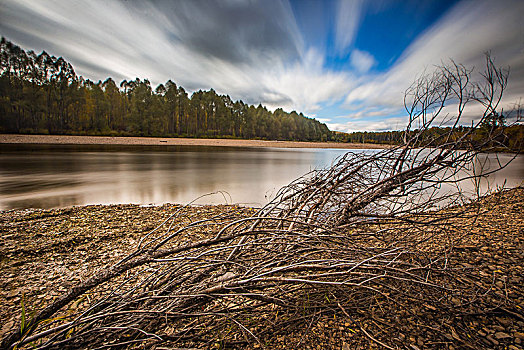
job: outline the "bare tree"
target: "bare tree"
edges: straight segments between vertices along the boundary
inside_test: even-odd
[[[219,336],[233,346],[256,342],[273,332],[280,331],[292,324],[309,324],[324,315],[336,313],[349,319],[357,318],[361,311],[381,298],[390,304],[406,308],[408,303],[420,300],[434,308],[449,310],[448,300],[452,296],[474,296],[477,292],[457,282],[457,272],[447,269],[447,255],[458,238],[451,235],[459,217],[463,226],[475,219],[476,212],[459,205],[467,202],[460,184],[476,175],[469,172],[472,162],[479,153],[491,148],[499,130],[493,130],[481,143],[473,139],[474,134],[488,116],[496,112],[507,84],[508,71],[497,68],[488,55],[486,69],[480,81],[472,81],[472,71],[456,63],[439,67],[430,75],[420,77],[405,93],[405,104],[409,119],[404,135],[404,145],[373,153],[348,153],[330,168],[311,172],[280,190],[274,200],[249,217],[238,219],[225,215],[177,227],[177,213],[142,238],[136,249],[121,261],[71,289],[2,340],[2,349],[8,349],[39,341],[37,348],[91,347],[122,348],[138,344],[148,347],[160,344],[210,346]],[[91,290],[97,290],[103,295],[86,310],[54,320],[62,309]],[[480,106],[482,110],[471,127],[462,128],[463,117],[471,110]],[[445,133],[430,134],[432,126],[449,126]],[[192,241],[191,236],[205,231],[209,239]],[[369,337],[383,346],[390,347],[364,330]],[[453,191],[442,191],[444,184],[455,187]]]

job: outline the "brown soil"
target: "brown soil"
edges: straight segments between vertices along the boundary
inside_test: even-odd
[[[256,140],[226,139],[208,139],[186,138],[159,138],[137,137],[118,137],[96,136],[79,136],[57,135],[28,135],[0,134],[0,143],[19,144],[54,144],[117,145],[142,145],[203,146],[253,147],[290,148],[327,148],[350,149],[377,149],[388,148],[384,145],[347,143],[325,142],[272,141]]]
[[[291,346],[310,349],[359,349],[382,348],[376,340],[400,345],[406,349],[523,349],[524,339],[524,187],[491,196],[478,203],[482,213],[472,228],[468,228],[468,236],[449,256],[450,268],[476,272],[477,279],[463,282],[476,284],[480,294],[474,310],[457,300],[457,310],[464,310],[451,317],[449,312],[433,309],[423,303],[413,303],[410,309],[398,308],[394,305],[383,305],[384,310],[368,310],[364,305],[360,319],[322,316],[306,327],[291,327],[282,334],[273,334],[270,339],[263,339],[269,348],[287,348]],[[20,322],[22,302],[28,311],[44,306],[71,286],[81,281],[98,269],[114,262],[134,249],[140,237],[155,227],[180,207],[175,205],[166,205],[155,207],[143,207],[135,205],[115,205],[111,206],[91,206],[52,210],[15,210],[0,212],[0,318],[4,321],[0,331],[0,337]],[[239,217],[247,214],[251,209],[230,206],[185,207],[185,223],[225,212],[235,211]],[[434,327],[430,329],[417,323],[417,316],[434,320]],[[86,306],[73,304],[71,308]],[[78,301],[87,305],[89,300]]]

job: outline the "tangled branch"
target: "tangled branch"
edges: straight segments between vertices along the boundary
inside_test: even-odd
[[[476,213],[458,205],[468,202],[460,184],[472,178],[471,167],[479,153],[492,146],[501,130],[491,130],[488,138],[480,144],[472,141],[471,136],[497,108],[507,83],[507,72],[496,68],[488,56],[483,83],[470,82],[471,71],[455,63],[438,69],[432,76],[420,78],[405,94],[405,104],[409,119],[403,145],[375,153],[347,153],[331,168],[311,172],[281,189],[272,201],[249,217],[238,219],[231,213],[181,226],[177,224],[178,212],[142,238],[135,250],[122,260],[73,288],[38,313],[32,320],[3,339],[1,348],[8,349],[34,343],[40,349],[87,347],[94,348],[125,348],[140,344],[148,348],[160,344],[210,346],[218,337],[232,346],[244,346],[295,324],[309,324],[323,315],[337,314],[352,319],[374,305],[387,303],[409,311],[409,303],[422,302],[435,309],[449,310],[451,297],[476,298],[479,291],[465,288],[458,277],[458,272],[448,268],[447,255],[460,238],[454,235],[454,226],[459,218],[462,225],[474,222]],[[58,320],[52,320],[65,307],[93,289],[101,290],[103,295],[86,309]],[[483,111],[472,128],[456,132],[469,106],[481,106]],[[450,125],[449,132],[438,135],[440,148],[429,148],[434,140],[426,133],[435,125]],[[205,231],[207,239],[194,241],[193,236]],[[370,338],[384,346],[389,346],[362,329]],[[448,113],[448,106],[455,106],[453,116]]]

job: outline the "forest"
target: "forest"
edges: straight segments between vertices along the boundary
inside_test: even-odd
[[[0,89],[0,133],[19,133],[129,136],[198,137],[315,141],[326,141],[332,139],[332,133],[325,124],[294,111],[289,113],[277,108],[273,113],[261,105],[255,106],[239,101],[233,101],[229,96],[219,95],[212,89],[208,91],[197,90],[190,96],[186,91],[171,80],[154,88],[147,79],[125,80],[118,84],[112,78],[95,82],[77,75],[72,65],[62,58],[53,56],[44,51],[38,55],[32,51],[26,51],[2,37],[0,48],[1,52]]]
[[[228,95],[219,95],[212,89],[208,91],[199,90],[189,95],[183,87],[170,80],[153,88],[147,79],[124,80],[118,84],[112,78],[95,82],[77,75],[72,65],[61,57],[52,56],[44,51],[38,55],[32,51],[26,51],[2,37],[0,45],[1,62],[0,73],[0,133],[129,136],[227,138],[308,141],[327,141],[400,145],[404,131],[353,132],[349,133],[330,131],[326,125],[295,111],[289,113],[280,108],[272,112],[260,104],[256,106],[233,100]],[[504,129],[494,141],[503,148],[521,152],[524,138],[524,125],[518,123],[508,126],[504,115],[495,113],[485,119],[485,124],[468,134],[472,145],[484,142],[486,135],[497,129]],[[449,127],[436,126],[423,131],[421,142],[435,147],[448,143]],[[452,136],[457,140],[468,131],[468,127],[461,126],[453,130]]]
[[[425,130],[420,134],[419,143],[434,147],[442,146],[451,140],[458,140],[467,133],[470,146],[474,146],[485,143],[488,135],[498,134],[490,142],[489,146],[494,150],[503,149],[506,151],[519,152],[523,152],[524,130],[524,125],[516,123],[507,126],[504,116],[499,115],[488,116],[485,121],[477,128],[472,129],[471,127],[459,126],[453,129],[450,127],[432,127]],[[334,132],[333,139],[338,142],[355,143],[364,143],[394,145],[402,145],[405,131],[392,131],[370,132],[363,131],[350,133]]]

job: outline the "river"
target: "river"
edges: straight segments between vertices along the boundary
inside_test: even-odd
[[[332,164],[336,158],[348,151],[340,149],[302,149],[181,146],[57,145],[17,145],[1,144],[0,149],[0,210],[31,208],[53,208],[77,205],[134,203],[139,204],[188,203],[199,197],[214,192],[223,192],[205,196],[194,202],[198,204],[238,204],[250,206],[262,206],[283,186],[311,170],[323,168]],[[490,178],[489,184],[493,188],[504,184],[511,187],[521,184],[524,179],[524,156],[519,156],[509,166]],[[378,152],[378,150],[353,150],[357,152]],[[506,161],[511,156],[502,154],[501,158]]]

